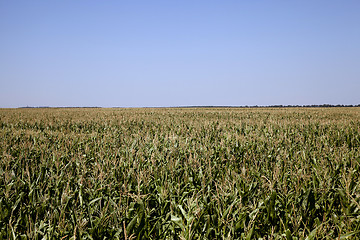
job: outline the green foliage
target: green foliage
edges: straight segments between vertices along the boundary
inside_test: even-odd
[[[359,108],[295,109],[212,109],[1,109],[0,115],[0,239],[288,239],[360,239],[360,113]]]

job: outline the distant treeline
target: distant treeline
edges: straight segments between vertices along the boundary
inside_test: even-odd
[[[78,107],[80,106],[76,107],[58,107],[44,106],[37,106],[33,107],[31,106],[27,106],[25,107],[18,107],[21,108],[102,108],[100,107]]]
[[[260,106],[256,105],[248,106],[247,105],[243,106],[182,106],[162,107],[144,107],[147,108],[321,108],[342,107],[360,107],[360,104],[354,105],[347,105],[339,104],[335,105],[329,104],[322,104],[318,105],[312,104],[314,105],[274,105]],[[29,106],[25,106],[27,107],[18,107],[21,108],[103,108],[101,107],[60,107],[40,106],[33,107]],[[116,108],[123,108],[121,107],[113,107]]]
[[[274,105],[260,106],[256,105],[248,106],[182,106],[177,108],[321,108],[340,107],[360,107],[360,104],[354,105],[344,105],[340,104],[336,105],[328,104],[323,104],[319,105]]]

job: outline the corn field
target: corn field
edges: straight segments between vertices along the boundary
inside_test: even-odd
[[[250,109],[232,108],[92,109],[0,109],[0,239],[287,239],[360,239],[360,107],[348,108],[264,108]]]

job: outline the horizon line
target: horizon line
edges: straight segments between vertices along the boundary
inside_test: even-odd
[[[79,108],[120,108],[300,108],[319,108],[324,107],[322,108],[335,107],[360,107],[360,104],[317,104],[295,105],[286,105],[278,104],[276,105],[234,105],[201,105],[167,106],[145,106],[135,107],[115,106],[111,107],[89,106],[37,106],[33,106],[11,107],[0,107],[0,108],[7,109],[15,109],[38,108]]]

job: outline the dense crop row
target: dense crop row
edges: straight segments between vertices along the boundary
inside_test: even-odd
[[[105,239],[257,239],[346,239],[360,239],[360,108],[294,109],[16,109],[0,110],[0,239]]]

